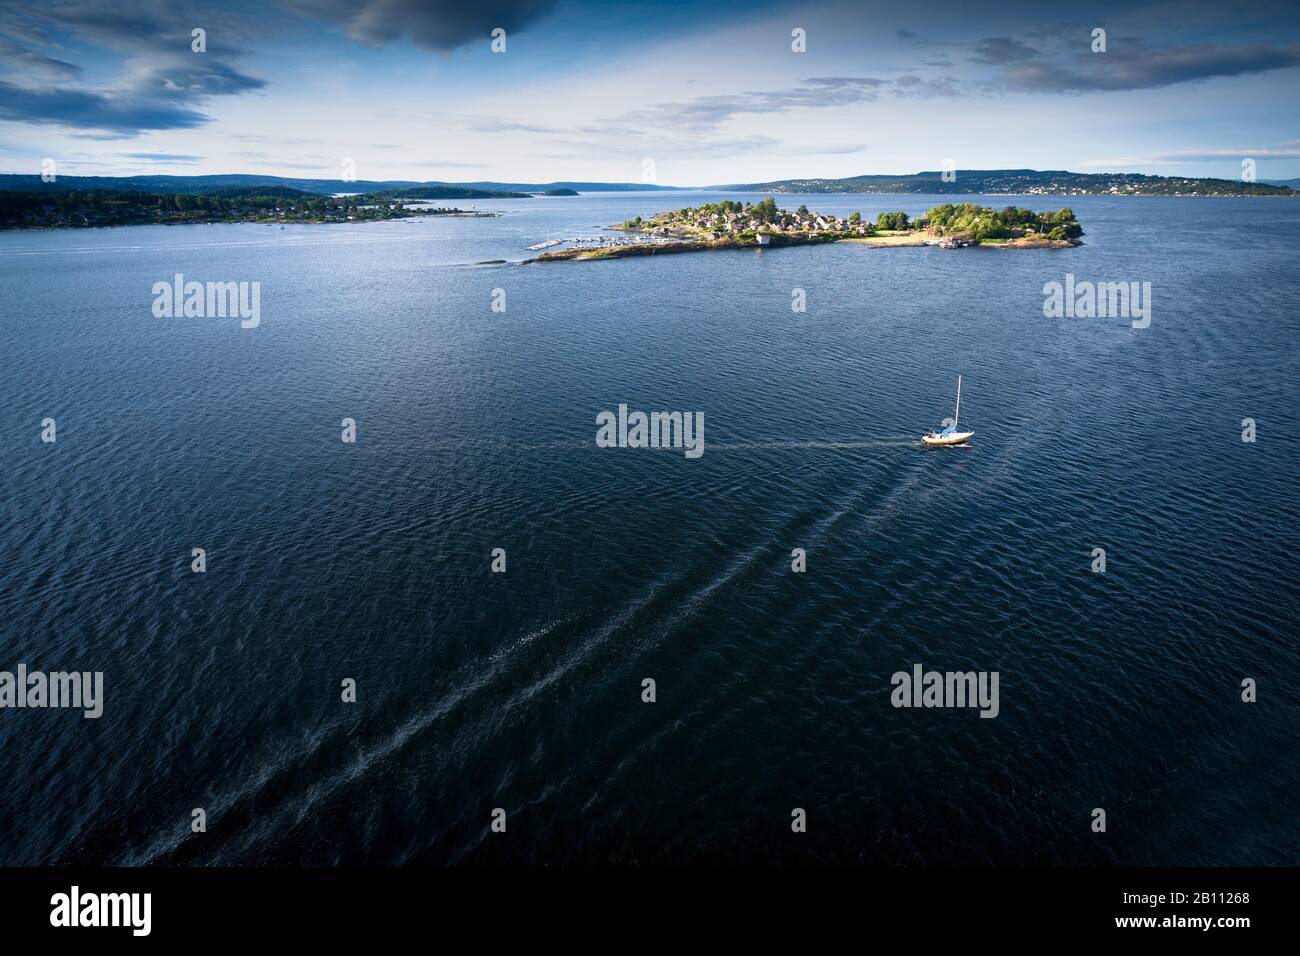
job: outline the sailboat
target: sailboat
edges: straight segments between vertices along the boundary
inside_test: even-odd
[[[921,438],[922,444],[928,446],[942,446],[963,444],[973,436],[974,431],[962,432],[957,431],[960,408],[961,376],[959,375],[957,382],[957,395],[956,408],[952,424],[946,427],[939,433],[932,430]]]

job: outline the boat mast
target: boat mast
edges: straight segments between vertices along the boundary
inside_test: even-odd
[[[959,374],[957,386],[957,396],[956,409],[954,417],[953,428],[955,432],[959,418],[960,404],[961,377]]]

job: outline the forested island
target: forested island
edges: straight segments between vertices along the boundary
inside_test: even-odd
[[[392,194],[406,190],[368,194],[325,196],[286,187],[254,187],[217,189],[207,193],[165,193],[136,190],[73,190],[54,192],[0,191],[0,228],[78,228],[126,225],[252,222],[271,223],[318,223],[385,220],[431,216],[492,217],[497,213],[469,211],[453,207],[430,207],[411,203],[438,198],[428,189],[414,188],[412,197]]]
[[[880,213],[873,223],[856,211],[846,216],[816,213],[803,204],[793,211],[778,208],[771,196],[756,203],[727,200],[628,220],[607,228],[632,234],[636,239],[612,240],[597,246],[584,245],[542,253],[530,262],[581,260],[683,252],[853,241],[873,246],[934,246],[944,248],[983,246],[1006,248],[1064,248],[1081,244],[1082,229],[1070,207],[1040,213],[1011,205],[999,210],[970,203],[945,204],[933,207],[923,216],[913,221],[904,211]]]

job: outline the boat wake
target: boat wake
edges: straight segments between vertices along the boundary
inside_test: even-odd
[[[903,447],[917,444],[916,439],[903,436],[897,437],[854,440],[832,440],[778,441],[731,443],[709,443],[706,449],[711,450],[817,449],[851,449],[881,447]]]

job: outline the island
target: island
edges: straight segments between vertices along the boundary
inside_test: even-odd
[[[429,189],[415,189],[421,196],[396,196],[386,193],[325,196],[287,187],[257,186],[214,190],[210,192],[173,194],[134,190],[111,190],[99,189],[38,192],[0,191],[0,228],[78,228],[125,225],[253,222],[258,223],[321,223],[374,221],[434,216],[465,217],[496,217],[498,213],[467,210],[454,207],[410,205],[428,197]]]
[[[596,244],[585,243],[545,252],[525,262],[573,261],[685,252],[850,242],[876,247],[933,246],[943,248],[984,247],[1007,248],[1066,248],[1081,244],[1082,229],[1070,207],[1040,213],[1012,205],[1000,210],[968,203],[938,205],[914,221],[904,211],[880,213],[873,224],[856,211],[845,217],[814,213],[805,204],[792,211],[778,208],[773,197],[754,203],[730,200],[659,213],[648,219],[638,217],[606,228],[630,234],[629,238],[604,240]]]
[[[580,195],[577,191],[566,187],[561,187],[547,190],[536,194],[545,197],[571,197]]]

